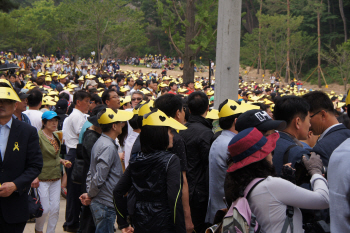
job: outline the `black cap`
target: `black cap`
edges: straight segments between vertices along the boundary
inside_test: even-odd
[[[255,127],[260,131],[277,130],[281,130],[285,129],[287,125],[285,121],[275,120],[272,119],[268,114],[268,113],[262,110],[250,110],[238,116],[235,128],[238,132],[251,127]]]
[[[98,124],[98,120],[96,114],[95,116],[88,117],[87,120],[95,126],[98,127],[100,127],[99,122]]]
[[[64,99],[59,99],[61,100],[57,101],[56,105],[56,109],[61,109],[63,110],[68,108],[68,101]]]
[[[17,94],[21,100],[25,99],[31,94],[27,94],[23,92],[17,88],[15,88],[15,90]]]

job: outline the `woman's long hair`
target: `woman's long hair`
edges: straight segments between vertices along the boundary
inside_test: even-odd
[[[226,201],[229,206],[237,199],[244,196],[244,190],[253,179],[258,178],[265,178],[275,175],[275,169],[273,165],[265,159],[251,164],[247,166],[237,170],[233,172],[227,173],[226,176],[224,185],[225,195]]]

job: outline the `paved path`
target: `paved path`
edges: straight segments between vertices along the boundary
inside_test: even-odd
[[[59,218],[58,221],[55,233],[67,233],[63,231],[63,227],[62,227],[65,220],[65,213],[66,201],[65,199],[61,197],[60,206]],[[27,223],[26,227],[25,228],[24,233],[34,233],[35,231],[34,232],[35,223]],[[46,231],[46,225],[45,223],[44,232],[45,233]],[[117,230],[117,233],[121,233],[121,231],[119,230]]]

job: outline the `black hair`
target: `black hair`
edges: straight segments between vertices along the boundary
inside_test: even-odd
[[[102,105],[98,105],[93,109],[92,110],[90,116],[95,116],[101,111],[106,108],[106,106],[101,104]]]
[[[154,126],[146,125],[142,127],[142,132],[141,130],[140,137],[141,151],[146,154],[153,153],[157,151],[165,151],[169,145],[168,127],[166,126]],[[149,114],[146,114],[145,117],[149,116]]]
[[[106,100],[109,100],[110,98],[110,93],[112,92],[116,92],[117,94],[117,91],[113,89],[109,89],[105,91],[104,91],[101,98],[102,98],[103,105],[104,104],[106,104]]]
[[[70,95],[68,93],[62,92],[63,93],[59,94],[58,98],[59,96],[59,99],[66,99],[68,102],[70,98]]]
[[[120,81],[124,80],[124,78],[118,77],[117,79],[117,83],[122,82]]]
[[[43,96],[42,92],[36,88],[31,90],[27,93],[30,94],[27,99],[28,99],[28,106],[31,107],[35,107],[39,105],[42,100]]]
[[[224,130],[229,130],[232,126],[237,118],[242,114],[240,113],[225,117],[223,117],[219,118],[219,122],[220,128],[222,128]],[[228,102],[228,98],[219,105],[219,111],[221,111],[222,107]]]
[[[147,80],[146,82],[146,86],[147,88],[150,84],[152,80]]]
[[[173,87],[171,86],[176,85],[176,83],[175,82],[171,82],[169,85],[169,87]]]
[[[143,86],[143,81],[138,79],[137,79],[134,85],[135,87],[135,85],[142,86]]]
[[[164,112],[167,116],[175,118],[176,114],[176,113],[179,109],[180,112],[183,111],[183,105],[181,97],[171,94],[166,94],[157,98],[154,103],[154,107],[159,109]]]
[[[198,91],[191,93],[188,97],[188,106],[192,115],[203,115],[207,110],[209,105],[209,101],[207,95],[204,93],[200,91]]]
[[[48,121],[48,119],[42,119],[42,125],[41,129],[44,129],[46,124]]]
[[[271,90],[272,89],[269,88],[265,89],[265,92],[270,92]]]
[[[275,176],[275,167],[269,162],[265,158],[257,162],[252,163],[244,167],[233,172],[227,172],[226,175],[224,185],[224,189],[226,201],[229,206],[236,200],[240,197],[244,197],[244,191],[247,186],[250,182],[256,178],[266,178],[269,176]]]
[[[140,128],[138,122],[138,118],[139,118],[137,114],[135,114],[132,119],[129,120],[129,123],[131,127],[135,130]],[[142,119],[141,120],[142,122]]]
[[[127,77],[127,83],[131,81],[129,80],[132,78],[133,80],[133,77],[130,77],[131,76]]]
[[[125,140],[128,134],[128,127],[127,122],[122,129],[122,133],[117,136],[119,143],[120,146],[123,147],[124,147]]]
[[[169,92],[169,88],[168,87],[164,87],[161,91],[161,93]]]
[[[286,121],[288,127],[292,121],[295,117],[300,117],[304,122],[306,115],[307,117],[310,107],[306,100],[300,97],[294,96],[283,96],[283,97],[276,99],[274,110],[274,116],[275,120],[282,120]]]
[[[97,104],[102,104],[102,100],[101,97],[98,96],[98,94],[93,94],[91,97],[90,101],[93,101]]]
[[[348,115],[346,114],[341,114],[337,117],[337,121],[338,119],[339,123],[343,123],[349,130],[350,128],[350,119]]]
[[[75,92],[73,96],[73,102],[76,106],[76,104],[78,100],[81,101],[85,99],[86,98],[91,98],[91,95],[87,92],[80,90],[76,92]]]
[[[328,95],[321,91],[313,91],[302,96],[302,97],[310,106],[310,112],[314,113],[320,110],[325,110],[331,113],[334,113],[334,106]]]

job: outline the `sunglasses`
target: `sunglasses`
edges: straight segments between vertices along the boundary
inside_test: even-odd
[[[143,99],[141,98],[132,98],[131,101],[137,101],[135,100],[140,101]]]

